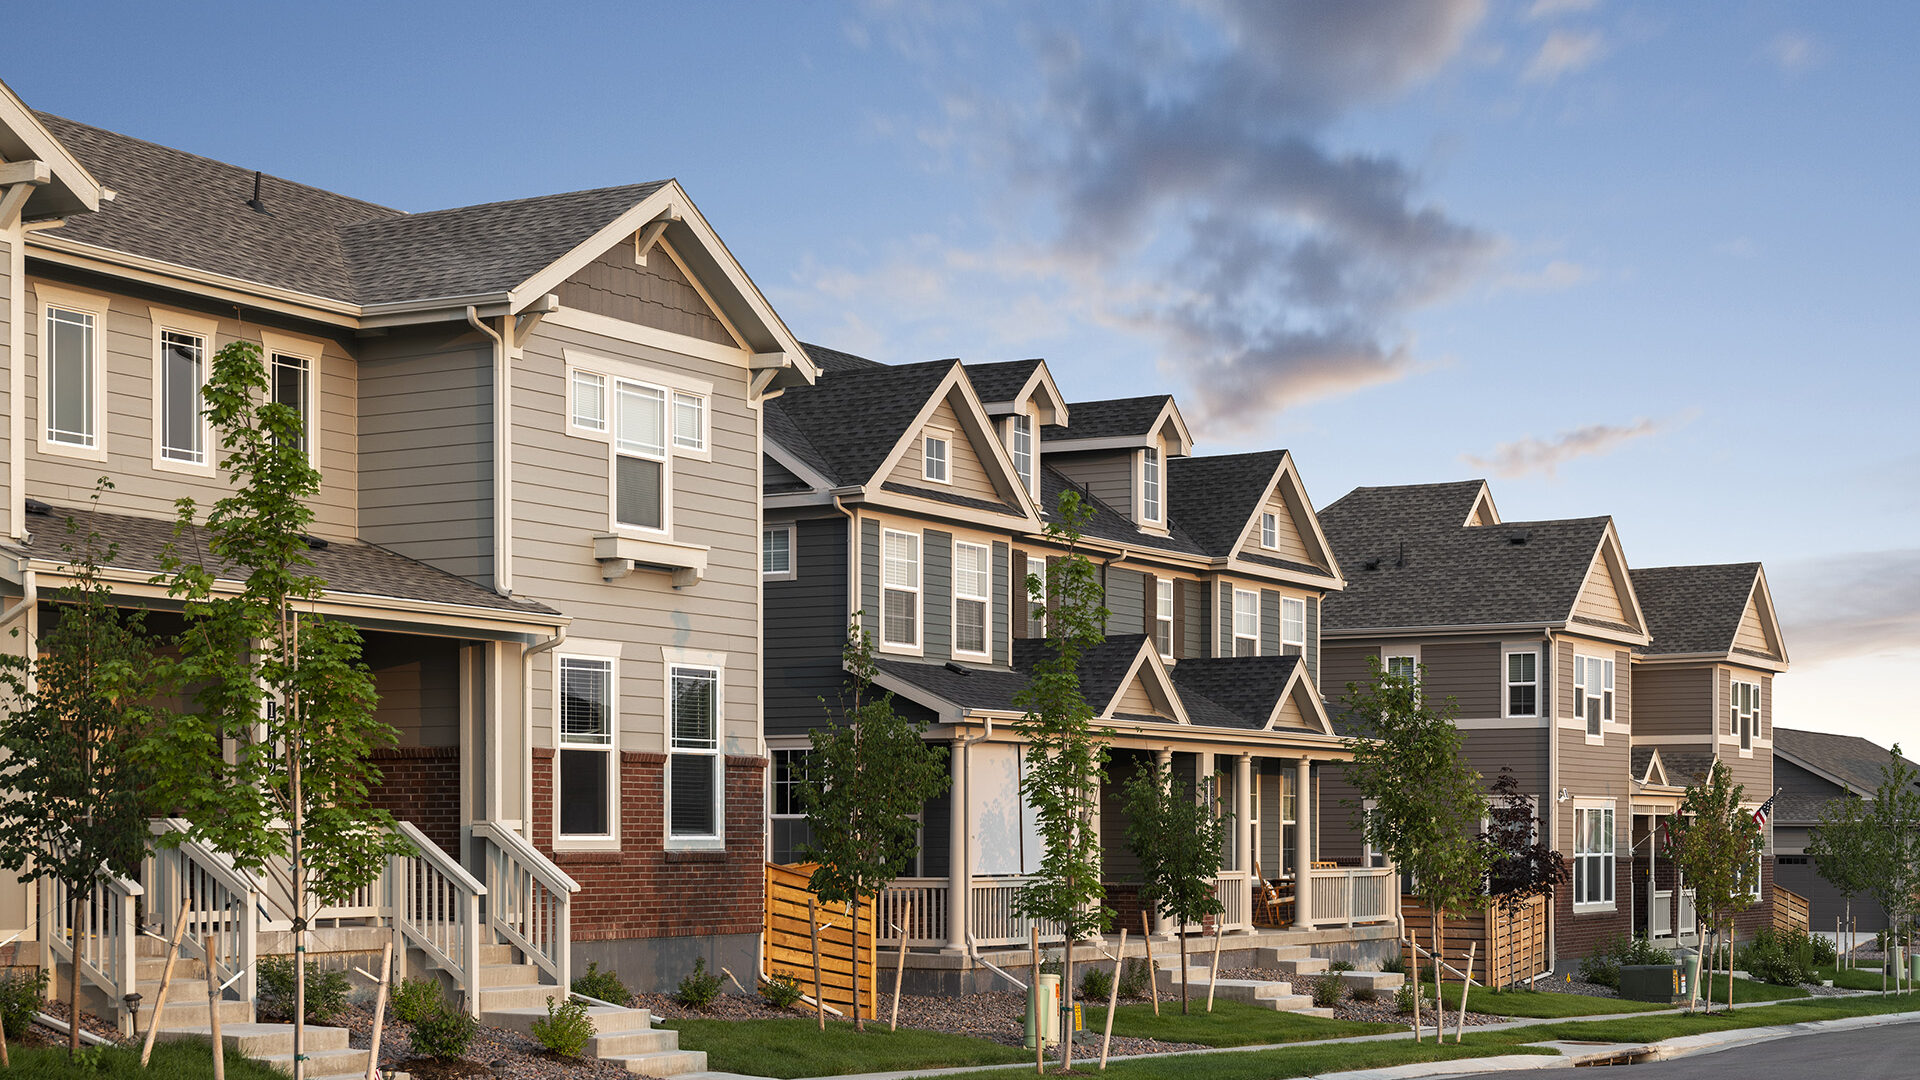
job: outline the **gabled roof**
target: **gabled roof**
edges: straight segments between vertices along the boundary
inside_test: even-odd
[[[0,82],[0,162],[17,163],[36,161],[46,167],[43,182],[30,187],[24,204],[16,207],[21,220],[31,221],[98,209],[105,194],[102,184],[16,95],[4,82]]]
[[[937,710],[943,702],[962,711],[1022,712],[1015,699],[1035,665],[1045,658],[1051,646],[1046,639],[1017,639],[1012,643],[1011,670],[986,666],[926,662],[881,656],[875,658],[885,687]],[[1103,711],[1118,694],[1147,648],[1145,635],[1115,635],[1083,653],[1077,668],[1084,699],[1098,711]]]
[[[1332,533],[1334,519],[1338,519],[1342,539],[1338,547],[1365,546],[1396,539],[1408,533],[1442,527],[1464,527],[1487,483],[1483,479],[1444,483],[1356,488],[1320,511],[1322,525]]]
[[[1708,653],[1729,654],[1735,650],[1736,637],[1749,602],[1759,593],[1764,600],[1761,563],[1749,563],[1643,568],[1631,570],[1632,581],[1653,639],[1643,650],[1647,655]],[[1772,618],[1771,605],[1766,603],[1762,618]]]
[[[812,386],[794,387],[766,404],[768,435],[785,443],[796,431],[810,449],[809,460],[835,486],[862,484],[872,480],[934,392],[959,361],[948,359],[904,365],[849,369],[826,375]],[[798,456],[801,447],[786,445]]]
[[[810,343],[802,343],[805,350],[823,374],[835,374],[852,371],[863,371],[887,367],[884,363],[842,351]]]
[[[1652,746],[1637,746],[1631,748],[1630,755],[1631,769],[1631,778],[1642,785],[1659,787],[1680,786],[1671,784],[1665,769],[1660,750]]]
[[[1070,410],[1045,361],[1040,358],[1014,361],[967,365],[967,374],[977,394],[990,415],[1008,415],[1031,404],[1035,409],[1044,436],[1044,425],[1057,425],[1070,422]]]
[[[1773,730],[1773,749],[1776,756],[1857,794],[1870,798],[1882,782],[1881,769],[1890,761],[1891,751],[1863,737],[1816,732],[1776,726]],[[1920,764],[1907,759],[1909,765],[1920,768]]]
[[[1268,725],[1299,665],[1299,656],[1278,656],[1203,658],[1184,659],[1174,666],[1173,677],[1184,698],[1197,695],[1222,711],[1222,725],[1261,730]]]
[[[1072,426],[1050,425],[1042,429],[1044,441],[1091,439],[1130,436],[1145,436],[1152,433],[1166,407],[1172,400],[1171,395],[1159,394],[1139,397],[1076,402],[1068,404],[1072,414]]]
[[[1168,463],[1168,507],[1171,518],[1212,556],[1227,556],[1237,547],[1251,518],[1259,511],[1287,454],[1283,449],[1228,455],[1214,455],[1176,459]]]
[[[982,402],[989,405],[1013,401],[1044,362],[1039,358],[1020,360],[966,365],[968,376]]]
[[[1136,523],[1060,472],[1046,465],[1042,459],[1040,504],[1041,520],[1051,522],[1057,519],[1056,510],[1061,494],[1070,488],[1078,491],[1082,499],[1095,513],[1082,527],[1082,535],[1090,539],[1123,544],[1133,547],[1190,555],[1206,555],[1206,551],[1186,534],[1177,520],[1170,521],[1166,533],[1143,531]]]

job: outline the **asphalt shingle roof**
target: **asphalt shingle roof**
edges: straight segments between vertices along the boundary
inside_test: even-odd
[[[1049,425],[1043,428],[1043,441],[1147,435],[1171,396],[1162,394],[1139,397],[1068,403],[1070,426]]]
[[[1689,786],[1706,778],[1709,774],[1714,758],[1709,751],[1682,751],[1667,749],[1661,751],[1661,759],[1670,784],[1674,786]]]
[[[839,350],[810,343],[802,343],[809,357],[823,374],[835,374],[886,368],[886,364]]]
[[[1297,655],[1278,656],[1195,658],[1181,660],[1173,669],[1173,679],[1185,702],[1191,692],[1219,708],[1232,721],[1223,725],[1256,729],[1264,728],[1300,660]]]
[[[1757,562],[1713,565],[1637,568],[1629,573],[1653,640],[1644,651],[1649,654],[1710,652],[1719,654],[1731,650],[1746,604],[1761,567]]]
[[[262,213],[251,208],[255,171],[50,115],[38,114],[51,132],[117,196],[94,213],[73,216],[61,230],[62,238],[326,299],[352,303],[373,303],[503,292],[520,284],[660,188],[666,180],[412,214],[272,176],[260,176]]]
[[[1073,487],[1094,510],[1094,516],[1082,526],[1082,534],[1089,538],[1127,544],[1131,546],[1192,555],[1205,555],[1205,550],[1188,537],[1176,519],[1171,521],[1165,535],[1140,529],[1132,520],[1056,470],[1045,465],[1043,460],[1041,475],[1041,500],[1042,520],[1051,522],[1057,519],[1055,511],[1062,493]]]
[[[1381,542],[1397,540],[1409,532],[1463,526],[1485,481],[1470,480],[1446,483],[1356,488],[1318,512],[1322,527],[1331,536],[1331,521],[1337,520],[1347,542],[1355,546],[1374,546]],[[1336,550],[1336,557],[1345,562],[1344,552]]]
[[[308,551],[314,575],[324,579],[328,594],[353,594],[495,610],[520,614],[557,615],[553,609],[533,602],[508,598],[461,578],[380,547],[357,540],[329,540],[324,547]],[[29,518],[33,533],[24,548],[34,558],[65,562],[66,518],[69,514],[117,546],[112,567],[144,574],[161,573],[161,558],[168,544],[175,540],[174,523],[169,520],[55,506],[49,516]],[[181,543],[182,552],[205,551],[207,530],[197,526]],[[224,580],[239,580],[233,567],[218,565],[212,569]]]
[[[961,664],[964,674],[943,664],[878,657],[875,663],[887,674],[921,688],[938,697],[970,709],[1020,711],[1013,698],[1026,684],[1031,670],[1048,652],[1047,639],[1016,639],[1012,646],[1012,670]],[[1113,698],[1145,639],[1144,635],[1117,635],[1084,652],[1078,667],[1083,695],[1095,708],[1102,708]]]
[[[1890,760],[1890,750],[1865,738],[1779,727],[1773,729],[1775,753],[1842,780],[1856,791],[1870,797],[1882,782],[1881,770]],[[1920,768],[1910,758],[1908,764]]]
[[[948,359],[905,365],[825,373],[813,386],[794,387],[766,404],[768,433],[839,486],[869,482],[957,360]],[[810,452],[787,440],[796,431]]]
[[[1034,372],[1043,362],[1040,358],[992,363],[966,365],[968,377],[977,395],[983,403],[1009,402],[1024,387]]]
[[[1250,453],[1174,459],[1168,463],[1168,507],[1171,517],[1208,554],[1217,557],[1231,554],[1254,513],[1260,508],[1267,489],[1285,456],[1284,449]]]

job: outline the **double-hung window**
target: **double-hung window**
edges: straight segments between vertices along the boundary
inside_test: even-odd
[[[100,312],[53,302],[46,303],[42,348],[44,355],[42,406],[45,440],[52,446],[93,450],[98,447],[100,411]]]
[[[1142,492],[1142,520],[1159,523],[1162,519],[1162,485],[1160,452],[1158,448],[1147,448],[1143,453]]]
[[[988,634],[990,603],[989,597],[990,575],[989,549],[986,545],[957,541],[954,545],[953,580],[953,648],[956,654],[966,654],[981,657],[988,655]]]
[[[1033,442],[1033,422],[1030,414],[1020,413],[1011,417],[1010,432],[1010,446],[1012,462],[1022,483],[1030,492],[1034,491]]]
[[[1259,654],[1260,621],[1259,616],[1259,593],[1250,590],[1234,589],[1232,597],[1232,635],[1233,641],[1232,656],[1255,656]]]
[[[1304,655],[1306,640],[1306,601],[1299,598],[1281,597],[1281,651],[1283,655]]]
[[[800,861],[811,836],[804,803],[802,786],[805,776],[808,751],[803,749],[775,749],[770,752],[771,762],[769,804],[771,861],[777,864],[789,864]]]
[[[616,729],[616,662],[615,658],[563,656],[558,659],[558,831],[562,838],[604,839],[613,837],[614,774]]]
[[[667,520],[667,392],[660,388],[623,380],[614,380],[614,496],[616,521],[619,526],[664,531]]]
[[[1419,660],[1417,656],[1411,655],[1388,655],[1385,661],[1385,671],[1390,676],[1412,680],[1417,680],[1419,676]]]
[[[1273,550],[1278,548],[1278,522],[1277,515],[1272,512],[1264,512],[1261,516],[1261,545],[1263,549]]]
[[[669,664],[667,673],[670,739],[669,788],[669,840],[676,842],[718,841],[721,837],[720,823],[721,755],[719,720],[719,670],[713,667]]]
[[[1027,611],[1027,638],[1044,638],[1047,632],[1046,617],[1048,599],[1047,586],[1047,564],[1044,557],[1028,556],[1025,569],[1028,590]]]
[[[1758,735],[1761,713],[1761,697],[1759,683],[1736,681],[1731,682],[1730,723],[1730,733],[1738,736],[1740,749],[1743,753],[1752,751],[1754,740]]]
[[[919,534],[884,529],[882,537],[882,645],[916,650],[920,645],[921,562]]]
[[[206,381],[216,325],[212,319],[153,309],[155,359],[154,378],[154,460],[157,468],[172,471],[211,471],[212,460],[210,423],[206,417],[202,392]]]
[[[291,410],[298,419],[300,431],[297,443],[300,449],[310,454],[313,443],[313,419],[311,385],[313,362],[306,356],[274,351],[270,358],[270,378],[273,403]]]
[[[569,435],[610,442],[609,495],[613,528],[670,532],[672,520],[672,465],[674,458],[706,458],[710,452],[711,407],[708,397],[711,387],[683,389],[651,371],[576,354],[569,351],[567,377]],[[573,366],[577,362],[605,364],[604,370]],[[763,573],[766,552],[763,533]]]
[[[1156,646],[1163,659],[1174,659],[1174,602],[1175,587],[1173,580],[1155,577],[1155,616],[1154,629]]]
[[[1538,715],[1538,654],[1530,651],[1507,653],[1506,659],[1507,717],[1530,717]]]
[[[793,546],[795,529],[794,525],[777,525],[764,528],[762,535],[762,574],[765,578],[779,580],[791,580],[794,576]]]
[[[943,436],[927,435],[923,441],[923,478],[929,481],[944,484],[951,483],[951,440]]]
[[[1576,718],[1583,719],[1588,737],[1601,737],[1603,721],[1610,722],[1613,718],[1614,690],[1614,660],[1575,655],[1574,664],[1574,713]]]
[[[1615,811],[1611,804],[1575,808],[1574,896],[1573,901],[1576,906],[1612,906],[1615,900]]]

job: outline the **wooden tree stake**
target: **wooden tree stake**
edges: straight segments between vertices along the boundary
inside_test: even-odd
[[[1456,1033],[1456,1044],[1460,1043],[1463,1038],[1468,994],[1473,983],[1473,972],[1474,962],[1477,952],[1478,942],[1474,940],[1471,944],[1465,970],[1462,976],[1462,996]]]
[[[379,1080],[379,1059],[385,1012],[392,970],[393,944],[389,939],[384,946],[380,979],[377,987],[373,1023],[370,1044],[367,1080]]]
[[[1211,1014],[1219,975],[1220,954],[1222,938],[1222,929],[1221,916],[1215,916],[1214,934],[1215,938],[1209,984],[1206,1011]]]
[[[217,966],[219,952],[217,934],[208,937],[206,950],[209,1023],[212,1047],[214,1080],[225,1080],[224,1063],[224,1044],[221,1030],[220,1009],[220,985]],[[78,1017],[74,1016],[73,1020],[77,1027]]]
[[[1036,1075],[1044,1075],[1045,1067],[1044,1023],[1046,1005],[1042,1002],[1040,985],[1041,963],[1037,920],[1030,920],[1031,997],[1035,1039]]]
[[[825,1030],[825,1006],[821,975],[821,962],[817,908],[818,904],[817,900],[810,898],[808,904],[814,983],[814,996],[816,1005],[818,1028],[821,1032]],[[857,938],[855,960],[857,966]]]
[[[900,942],[889,1028],[890,1032],[897,1030],[897,1020],[900,1003],[905,958],[907,953],[909,930],[912,925],[913,899],[909,894],[900,929]]]
[[[169,941],[169,948],[145,1038],[141,1056],[141,1068],[147,1068],[154,1047],[159,1023],[170,985],[186,925],[186,919],[190,901],[182,900],[174,931]],[[213,973],[209,969],[208,978],[213,979]]]
[[[1149,912],[1142,910],[1143,934],[1148,969],[1150,994],[1154,1014],[1157,1018],[1160,1014],[1157,989],[1157,972],[1154,966],[1150,920]]]
[[[1103,1072],[1106,1068],[1109,1047],[1114,1019],[1117,1009],[1117,998],[1124,959],[1124,949],[1127,932],[1126,928],[1122,927],[1115,955],[1115,964],[1103,1034],[1099,1069]]]

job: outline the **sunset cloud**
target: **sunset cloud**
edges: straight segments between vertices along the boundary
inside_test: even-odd
[[[1559,466],[1575,459],[1607,454],[1626,443],[1655,434],[1667,425],[1659,421],[1644,418],[1627,425],[1595,424],[1561,432],[1549,439],[1530,437],[1499,444],[1487,456],[1461,455],[1465,462],[1504,477],[1515,477],[1538,472],[1554,477]]]

